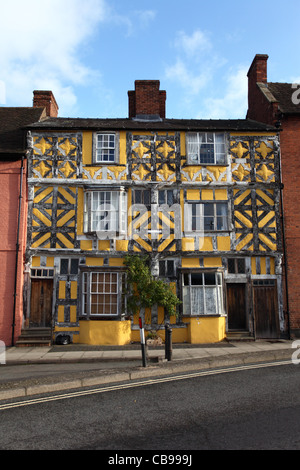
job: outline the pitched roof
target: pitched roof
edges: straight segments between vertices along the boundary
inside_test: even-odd
[[[259,132],[266,131],[276,131],[275,127],[270,125],[247,119],[235,120],[214,120],[160,119],[161,120],[116,119],[56,118],[51,118],[35,123],[28,127],[32,130],[67,130],[71,131],[80,130],[118,130],[139,131],[143,130],[170,131],[212,131],[236,131],[240,132],[255,131]]]
[[[267,86],[269,90],[272,94],[277,102],[278,102],[280,111],[285,114],[296,114],[300,113],[300,103],[293,102],[292,98],[294,93],[297,92],[297,88],[292,88],[292,84],[286,83],[270,83],[268,82]],[[299,98],[299,91],[297,95]]]
[[[6,157],[10,156],[15,156],[23,153],[26,148],[26,134],[24,127],[37,121],[40,119],[45,117],[44,108],[16,107],[0,107],[0,154],[2,159],[5,153]]]

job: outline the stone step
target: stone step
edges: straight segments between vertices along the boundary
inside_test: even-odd
[[[26,328],[21,330],[21,334],[16,342],[16,346],[21,347],[28,347],[47,346],[51,346],[51,328]]]

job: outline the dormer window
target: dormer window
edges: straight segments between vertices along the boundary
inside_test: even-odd
[[[192,132],[187,134],[186,146],[187,150],[187,160],[188,164],[192,164],[197,165],[201,164],[210,165],[223,165],[226,163],[225,144],[225,133],[199,132]]]

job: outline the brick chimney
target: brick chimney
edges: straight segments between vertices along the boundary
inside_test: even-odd
[[[52,91],[45,91],[35,90],[33,93],[34,97],[33,98],[33,106],[34,108],[39,107],[46,108],[46,115],[49,117],[57,117],[58,115],[58,110],[59,108],[56,101]]]
[[[129,118],[154,119],[165,119],[165,114],[166,92],[159,89],[161,83],[157,80],[135,80],[135,91],[128,91],[129,105]]]
[[[257,54],[254,58],[247,75],[248,77],[248,107],[247,118],[250,119],[263,122],[274,125],[277,120],[278,104],[268,89],[267,74],[267,65],[268,55],[264,54]]]

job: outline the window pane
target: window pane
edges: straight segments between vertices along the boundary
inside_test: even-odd
[[[195,287],[191,288],[191,314],[194,315],[203,314],[205,313],[204,309],[204,305],[203,288],[201,287]]]
[[[67,259],[61,259],[60,272],[60,274],[68,274],[68,270],[69,260]]]
[[[165,276],[165,261],[159,261],[159,275],[163,277]]]
[[[216,273],[204,273],[204,277],[205,283],[206,286],[211,285],[216,285],[215,274]]]
[[[78,274],[78,268],[79,260],[77,259],[71,259],[71,267],[70,274]]]
[[[174,261],[171,260],[167,260],[167,276],[171,277],[175,275],[174,270]]]
[[[191,285],[201,285],[203,284],[202,273],[192,273],[191,276]]]
[[[189,274],[187,273],[185,273],[183,277],[183,280],[184,286],[189,286]]]
[[[228,259],[228,273],[234,274],[235,272],[235,259]]]
[[[237,265],[238,273],[243,273],[247,272],[245,270],[245,259],[242,259],[240,257],[237,261]]]
[[[205,290],[205,313],[208,314],[213,314],[217,313],[217,288],[213,287],[206,287]]]

